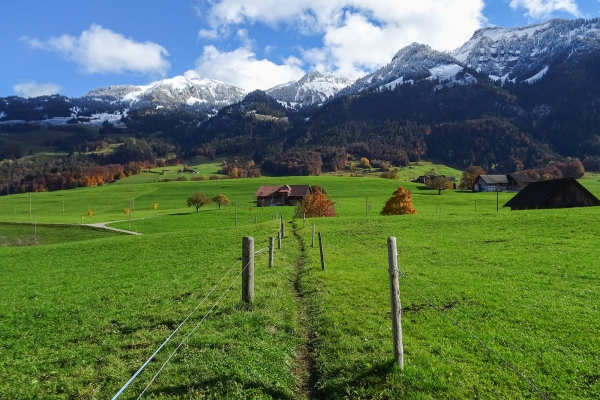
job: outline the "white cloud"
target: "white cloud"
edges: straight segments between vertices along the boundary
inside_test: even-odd
[[[458,47],[470,38],[475,30],[481,27],[485,20],[482,14],[484,0],[461,0],[460,5],[454,0],[421,0],[417,1],[363,0],[308,0],[292,2],[285,0],[213,0],[203,14],[212,28],[225,33],[229,27],[244,24],[262,23],[279,30],[281,24],[307,35],[323,35],[323,47],[303,49],[302,56],[310,68],[339,73],[354,78],[388,63],[397,51],[413,42],[425,43],[438,50],[451,50]]]
[[[202,56],[198,57],[196,68],[187,72],[183,75],[189,78],[204,77],[228,82],[249,91],[260,89],[264,90],[281,83],[301,78],[305,73],[300,67],[301,61],[294,57],[283,60],[283,64],[277,64],[265,59],[258,60],[255,54],[247,48],[242,47],[230,52],[222,52],[213,46],[205,46]]]
[[[541,19],[550,17],[553,12],[560,11],[569,13],[577,17],[583,16],[574,0],[510,0],[509,6],[513,9],[524,8],[527,10],[526,15],[536,19]]]
[[[13,86],[13,89],[18,96],[25,97],[36,97],[45,95],[58,94],[62,88],[58,85],[50,83],[39,83],[32,81],[19,84]]]
[[[171,65],[164,57],[168,56],[168,52],[160,45],[150,42],[141,43],[93,23],[90,28],[77,37],[66,35],[51,38],[46,41],[25,37],[21,38],[33,48],[54,51],[75,62],[87,73],[122,73],[126,71],[147,74],[157,74],[164,75]]]

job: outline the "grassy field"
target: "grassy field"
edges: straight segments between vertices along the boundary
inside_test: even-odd
[[[450,191],[439,194],[413,183],[368,177],[326,176],[183,182],[144,183],[131,177],[115,185],[31,195],[33,224],[14,224],[29,221],[29,194],[0,198],[0,226],[0,398],[98,399],[112,397],[207,294],[211,293],[192,318],[120,398],[136,398],[169,355],[219,298],[223,298],[149,388],[143,398],[412,399],[443,398],[543,398],[536,390],[495,355],[450,321],[447,316],[503,357],[547,397],[553,399],[600,398],[600,297],[600,270],[598,208],[512,212],[501,208],[513,195],[500,192],[496,212],[496,194]],[[293,207],[248,208],[259,185],[287,184],[322,184],[335,201],[339,218],[293,220]],[[265,247],[278,228],[273,213],[285,216],[287,232],[282,249],[275,252],[275,268],[267,269],[267,252],[257,255],[255,304],[249,307],[240,301],[239,260],[242,236],[255,236],[257,250]],[[400,268],[406,367],[403,371],[393,366],[386,239],[397,236]],[[381,217],[378,212],[399,183],[412,190],[417,216]],[[240,226],[235,226],[236,205],[202,208],[198,213],[184,206],[185,199],[197,190],[212,196],[223,193],[236,202]],[[130,229],[143,233],[140,237],[102,231],[75,224],[113,221],[112,226],[123,229],[130,227],[122,211],[134,197],[136,209]],[[326,269],[321,271],[318,249],[310,246],[312,223],[324,237]],[[596,195],[600,189],[599,176],[590,175],[580,181]],[[62,222],[62,202],[66,222],[73,226],[41,224]],[[233,270],[210,292],[233,265]],[[160,203],[155,215],[150,205]]]

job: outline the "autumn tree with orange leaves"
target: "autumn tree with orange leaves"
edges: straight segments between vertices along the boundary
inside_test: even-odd
[[[337,215],[334,208],[335,203],[324,193],[320,190],[316,189],[313,193],[308,194],[299,204],[298,202],[296,209],[297,215],[302,216],[304,215],[309,218],[314,217],[334,217]]]
[[[393,194],[391,198],[387,200],[383,208],[380,213],[382,215],[395,215],[412,214],[416,214],[417,212],[412,202],[412,192],[409,190],[399,186],[397,190]]]

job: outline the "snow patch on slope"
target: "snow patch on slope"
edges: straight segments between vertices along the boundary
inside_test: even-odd
[[[545,66],[542,70],[533,76],[529,78],[524,80],[524,82],[527,82],[531,84],[536,82],[542,78],[545,75],[549,68],[548,66]]]

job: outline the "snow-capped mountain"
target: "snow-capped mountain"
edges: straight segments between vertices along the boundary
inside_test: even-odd
[[[231,84],[219,81],[207,79],[191,79],[181,76],[176,77],[159,81],[143,86],[124,85],[120,86],[109,86],[95,89],[80,98],[82,99],[109,102],[120,102],[132,109],[165,108],[170,109],[188,106],[207,112],[214,110],[241,100],[248,92]]]
[[[458,60],[466,65],[488,75],[493,79],[511,80],[519,82],[524,81],[532,82],[541,78],[556,58],[563,54],[592,49],[600,49],[600,18],[587,20],[583,19],[571,20],[551,20],[545,23],[518,28],[508,28],[490,27],[477,30],[471,39],[462,46],[450,53]]]
[[[309,106],[315,104],[319,105],[336,95],[339,91],[353,83],[353,80],[337,75],[317,71],[313,71],[303,76],[300,80],[290,82],[276,86],[265,91],[268,95],[283,103],[288,107],[296,108]]]
[[[449,54],[433,50],[427,45],[413,43],[399,51],[389,64],[366,76],[357,80],[354,84],[340,91],[338,95],[354,94],[369,89],[392,89],[401,84],[426,79],[439,81],[446,85],[452,86],[457,84],[462,85],[472,83],[476,81],[472,74],[462,73],[464,69],[460,62]]]

